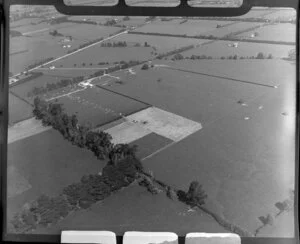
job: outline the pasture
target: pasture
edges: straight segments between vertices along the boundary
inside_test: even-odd
[[[11,196],[8,200],[7,209],[8,219],[12,218],[13,214],[17,211],[26,203],[34,200],[42,194],[51,196],[58,195],[64,186],[80,181],[81,177],[85,174],[98,173],[105,164],[105,162],[97,160],[93,153],[83,149],[78,150],[78,147],[74,146],[63,138],[57,131],[52,129],[18,141],[8,145],[8,167],[14,169],[11,173],[21,176],[24,182],[27,182],[28,187],[30,183],[31,188],[26,190],[25,186],[17,192],[10,192]],[[22,189],[24,192],[20,193]]]
[[[254,39],[257,40],[276,41],[287,42],[292,42],[296,43],[296,25],[294,24],[287,23],[283,23],[279,24],[274,24],[263,27],[251,32],[246,32],[239,35],[237,36],[239,37],[248,39],[253,32],[258,32],[258,36]]]
[[[23,120],[33,117],[32,112],[32,108],[29,104],[17,97],[11,93],[9,93],[9,125],[12,125]]]
[[[293,9],[282,9],[280,10],[270,14],[266,15],[265,18],[272,20],[280,20],[287,21],[296,19],[296,14],[297,14],[295,10]]]
[[[154,48],[160,53],[164,53],[173,50],[178,49],[178,48],[190,45],[196,45],[204,43],[207,40],[200,40],[189,38],[180,38],[174,37],[156,36],[147,35],[129,34],[123,34],[125,35],[118,36],[112,39],[112,41],[125,41],[130,44],[134,45],[138,43],[142,45],[146,42],[152,47],[156,47]]]
[[[113,63],[123,61],[127,62],[135,60],[136,61],[144,61],[149,59],[154,55],[150,53],[155,51],[150,47],[136,47],[132,46],[124,47],[101,47],[101,44],[99,44],[94,46],[66,57],[50,64],[44,67],[49,67],[54,66],[58,68],[72,68],[76,71],[76,68],[99,68],[110,67],[116,65]],[[108,63],[104,65],[99,65],[99,63]]]
[[[168,34],[179,35],[197,36],[198,35],[206,35],[213,31],[220,30],[222,29],[222,27],[217,29],[217,25],[221,25],[221,26],[233,23],[229,21],[200,20],[189,20],[183,24],[179,24],[179,22],[183,20],[177,19],[176,20],[168,21],[155,21],[151,23],[140,28],[136,29],[136,31],[143,32]]]
[[[77,92],[66,96],[63,96],[57,99],[58,102],[63,104],[65,109],[66,113],[71,114],[77,113],[79,121],[82,124],[86,123],[90,123],[93,127],[97,127],[117,119],[121,118],[120,112],[124,116],[128,115],[141,110],[148,107],[149,105],[134,100],[111,92],[104,90],[100,88],[95,87],[93,88],[88,88],[82,91]]]
[[[221,58],[222,56],[226,58],[230,56],[237,55],[239,59],[241,57],[254,56],[256,57],[259,52],[263,52],[266,56],[270,54],[275,58],[282,58],[287,57],[290,50],[294,48],[294,46],[282,45],[267,44],[261,43],[253,43],[239,42],[237,48],[231,46],[234,42],[226,41],[216,41],[212,43],[207,45],[202,45],[198,48],[192,49],[185,52],[181,53],[184,57],[190,57],[193,55],[202,55],[211,56],[214,58]]]

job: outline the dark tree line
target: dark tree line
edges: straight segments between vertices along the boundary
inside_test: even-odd
[[[114,42],[110,43],[112,42],[107,42],[101,43],[101,47],[127,47],[127,45],[126,41],[117,41],[119,42]]]
[[[75,77],[71,79],[63,79],[55,83],[47,83],[46,86],[42,87],[34,87],[32,91],[28,92],[27,96],[29,97],[44,94],[48,92],[71,85],[77,84],[85,79],[84,78],[83,76],[78,76],[80,77]]]
[[[110,164],[115,164],[118,162],[127,158],[136,158],[135,154],[136,152],[136,147],[125,144],[114,144],[111,142],[112,138],[108,133],[101,131],[92,131],[91,128],[79,124],[78,119],[76,115],[72,115],[70,116],[64,112],[62,105],[58,103],[48,103],[37,96],[34,100],[34,106],[33,113],[36,119],[41,120],[44,126],[51,126],[62,134],[64,138],[81,148],[85,148],[93,152],[98,159],[109,159]]]

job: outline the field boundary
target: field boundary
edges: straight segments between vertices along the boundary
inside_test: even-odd
[[[258,40],[248,39],[244,39],[229,37],[219,37],[207,35],[194,36],[182,35],[166,34],[162,33],[144,32],[133,31],[129,31],[128,34],[140,35],[159,36],[167,37],[186,38],[204,40],[226,41],[246,42],[253,43],[262,43],[266,44],[283,45],[287,45],[292,46],[296,45],[296,42],[273,41],[267,40]]]
[[[115,91],[111,90],[107,88],[102,87],[104,86],[97,85],[95,86],[101,89],[105,90],[118,95],[128,98],[133,100],[144,104],[148,106],[153,106],[150,104],[135,98],[129,96]]]
[[[168,69],[181,71],[183,72],[197,74],[201,75],[206,76],[217,78],[229,80],[238,82],[243,83],[250,84],[254,85],[267,87],[270,88],[276,88],[276,85],[270,85],[254,82],[248,81],[237,79],[232,78],[228,77],[221,76],[208,74],[194,71],[188,70],[178,68],[166,67],[162,67]]]
[[[33,104],[32,104],[28,101],[25,99],[21,97],[17,94],[11,90],[9,92],[16,97],[24,102],[32,107],[33,107]]]

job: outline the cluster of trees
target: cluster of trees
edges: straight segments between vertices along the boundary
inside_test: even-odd
[[[187,22],[188,20],[189,19],[185,19],[181,21],[180,20],[179,24],[183,24]]]
[[[178,190],[177,194],[179,200],[191,206],[192,207],[198,207],[204,204],[207,197],[207,195],[203,189],[201,184],[198,184],[200,183],[196,181],[192,181],[187,192],[181,191],[183,190]]]
[[[60,16],[62,17],[58,17],[54,19],[50,19],[49,24],[53,25],[62,23],[67,22],[68,22],[68,16]]]
[[[124,16],[123,19],[123,21],[129,21],[130,19],[130,17],[128,16]]]
[[[18,31],[14,30],[10,30],[10,32],[9,32],[11,37],[15,37],[22,36],[22,33]]]
[[[52,30],[54,31],[50,31],[49,34],[50,35],[54,36],[54,37],[58,36],[62,36],[64,35],[60,33],[56,30]]]
[[[201,59],[212,59],[212,56],[200,55],[191,55],[190,57],[186,57],[186,59],[196,60]]]
[[[114,19],[110,19],[112,20],[108,20],[103,24],[106,26],[113,26],[117,24],[117,21]]]
[[[131,157],[132,158],[127,157],[115,164],[108,163],[103,169],[101,175],[97,174],[83,176],[80,182],[69,185],[63,188],[62,192],[59,196],[50,197],[42,194],[38,199],[31,203],[30,203],[28,207],[22,209],[20,213],[16,214],[12,222],[16,232],[20,233],[37,228],[39,226],[48,226],[55,223],[68,216],[73,211],[77,209],[87,209],[93,204],[106,198],[116,191],[131,184],[135,180],[139,178],[139,174],[143,168],[140,161],[138,159]]]
[[[189,46],[185,46],[171,51],[161,54],[156,57],[159,59],[161,59],[168,56],[175,55],[175,54],[183,52],[191,49],[194,48],[194,45],[187,45]]]
[[[86,21],[82,20],[68,20],[68,22],[76,23],[81,24],[86,24],[97,25],[97,22],[89,20],[84,20]]]
[[[150,16],[146,18],[145,21],[145,22],[152,21],[156,19],[156,16]]]
[[[126,41],[119,41],[117,42],[111,42],[113,43],[109,42],[101,43],[101,47],[127,47],[127,45]]]
[[[48,57],[50,58],[43,59],[34,63],[35,64],[28,65],[26,68],[27,70],[32,69],[36,67],[44,64],[53,60],[55,59],[52,57]]]
[[[141,69],[144,70],[148,70],[149,69],[149,65],[146,63],[142,65]]]
[[[70,85],[78,84],[79,82],[83,81],[84,77],[83,76],[79,76],[71,79],[63,79],[55,83],[47,83],[46,86],[42,87],[35,87],[29,92],[27,94],[28,97],[36,96],[58,89],[69,86]]]
[[[118,144],[114,145],[111,141],[111,137],[109,134],[102,131],[91,131],[90,127],[79,125],[77,115],[72,115],[70,116],[65,113],[61,104],[57,103],[48,103],[37,96],[34,100],[34,106],[33,113],[36,119],[41,120],[44,126],[51,126],[62,134],[64,138],[71,142],[75,145],[81,148],[85,148],[93,152],[95,156],[99,159],[109,159],[112,164],[114,164],[126,158],[131,157],[135,158],[136,147],[125,144]]]

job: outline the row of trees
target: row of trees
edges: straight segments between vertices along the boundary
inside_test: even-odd
[[[110,43],[112,42],[107,42],[101,43],[101,47],[127,47],[127,45],[126,41],[117,41],[119,42],[114,42]]]
[[[156,57],[159,59],[161,59],[168,56],[175,55],[175,54],[183,52],[194,48],[194,45],[187,45],[189,46],[185,46],[171,51],[161,54]]]
[[[26,70],[32,69],[36,67],[41,65],[41,66],[46,63],[51,61],[54,60],[54,57],[48,57],[50,58],[46,58],[35,62],[36,63],[31,64],[26,67]]]
[[[65,87],[77,84],[85,79],[84,78],[83,76],[79,76],[71,79],[63,79],[55,83],[47,83],[46,86],[42,87],[34,87],[33,90],[28,92],[27,95],[29,97],[36,96],[47,93],[48,92]]]
[[[102,131],[92,131],[90,127],[79,125],[78,119],[76,115],[72,115],[70,116],[65,113],[63,108],[61,104],[57,103],[48,103],[37,96],[34,100],[34,106],[33,113],[36,119],[41,120],[44,126],[51,126],[62,134],[64,138],[81,148],[85,148],[91,151],[100,159],[109,159],[112,164],[114,164],[121,160],[126,158],[131,157],[135,158],[136,147],[125,144],[118,144],[114,145],[111,141],[112,138],[109,134]]]

